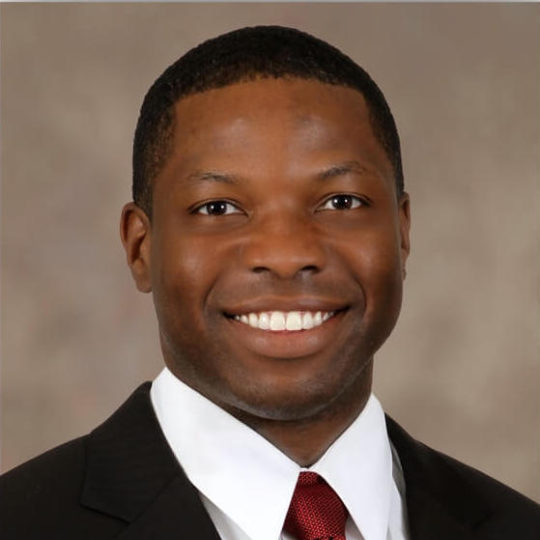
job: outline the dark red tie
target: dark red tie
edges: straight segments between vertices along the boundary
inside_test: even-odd
[[[292,535],[298,540],[345,540],[345,524],[347,517],[347,511],[342,501],[325,480],[316,473],[310,472],[301,472],[297,483],[284,525],[284,531]]]

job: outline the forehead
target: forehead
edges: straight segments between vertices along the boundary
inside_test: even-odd
[[[345,99],[347,107],[353,107],[359,110],[366,108],[363,95],[357,90],[343,86],[327,84],[317,80],[294,78],[259,78],[253,80],[237,82],[223,87],[208,90],[190,95],[179,100],[175,107],[178,115],[187,115],[189,110],[203,104],[207,107],[213,102],[218,101],[220,106],[227,104],[235,108],[257,109],[271,103],[284,109],[299,108],[304,112],[322,107],[336,105]],[[239,97],[244,97],[243,101],[238,101]]]
[[[199,93],[181,99],[175,106],[175,123],[170,165],[181,165],[183,170],[215,166],[249,164],[260,169],[305,167],[319,160],[355,160],[378,168],[382,175],[393,179],[392,167],[383,148],[373,133],[368,107],[362,94],[353,89],[312,80],[296,79],[257,79]]]

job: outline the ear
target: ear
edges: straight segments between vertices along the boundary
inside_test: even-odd
[[[150,275],[151,247],[151,226],[149,218],[143,210],[134,203],[128,203],[123,207],[120,225],[120,232],[121,238],[126,254],[127,261],[136,285],[139,291],[144,292],[151,292],[152,289]]]
[[[400,197],[398,203],[399,222],[400,240],[400,244],[402,267],[402,276],[404,280],[406,276],[406,263],[410,250],[410,226],[411,222],[410,211],[410,199],[408,194],[405,191]]]

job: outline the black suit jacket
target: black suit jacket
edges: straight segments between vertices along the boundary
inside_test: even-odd
[[[149,399],[150,383],[146,383],[135,391],[125,404],[108,420],[88,435],[62,445],[8,472],[0,478],[0,540],[85,540],[113,539],[131,540],[168,539],[219,540],[218,535],[194,488],[187,479],[164,438]],[[412,439],[392,419],[387,419],[388,432],[402,463],[406,485],[406,498],[411,540],[534,540],[540,540],[540,506],[485,475],[431,449]]]

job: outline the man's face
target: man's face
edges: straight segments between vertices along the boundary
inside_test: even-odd
[[[179,378],[227,410],[262,418],[299,419],[325,411],[348,389],[356,387],[370,369],[373,355],[391,332],[400,310],[405,260],[408,252],[408,198],[397,200],[392,168],[385,152],[373,134],[363,96],[355,90],[306,80],[263,79],[234,85],[190,96],[177,103],[175,133],[172,154],[154,184],[152,223],[142,217],[141,262],[136,276],[140,289],[153,291],[164,358],[169,368]]]

